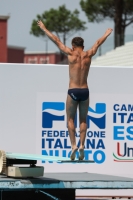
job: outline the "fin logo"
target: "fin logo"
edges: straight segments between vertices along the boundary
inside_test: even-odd
[[[65,117],[65,111],[62,115],[62,111],[64,111],[65,107],[65,103],[63,102],[43,102],[42,105],[42,128],[52,128],[53,126],[53,121],[64,121]]]
[[[106,127],[106,104],[104,103],[96,103],[95,107],[95,111],[90,107],[88,108],[89,114],[87,116],[87,128],[90,128],[90,124],[92,124],[89,122],[93,122],[99,129],[105,129]]]
[[[53,122],[56,121],[65,121],[65,103],[63,102],[43,102],[42,105],[42,128],[52,128],[53,126]],[[99,129],[105,129],[106,127],[106,104],[104,103],[96,103],[95,106],[95,110],[94,110],[90,107],[88,108],[87,123],[87,128],[89,128],[91,127],[91,123],[95,124]],[[76,129],[77,127],[78,122],[77,124],[78,117],[76,113],[74,124]]]

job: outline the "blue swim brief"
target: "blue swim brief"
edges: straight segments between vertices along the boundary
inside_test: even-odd
[[[70,89],[69,88],[68,93],[71,97],[73,100],[78,101],[84,101],[88,99],[89,95],[89,89],[87,88],[72,88],[74,89]]]

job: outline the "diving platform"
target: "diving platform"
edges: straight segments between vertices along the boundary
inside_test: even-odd
[[[44,195],[46,200],[48,199],[65,200],[72,199],[70,200],[75,200],[75,190],[78,189],[113,189],[111,190],[116,189],[116,190],[123,189],[133,189],[133,178],[128,178],[116,176],[99,174],[93,173],[44,173],[44,177],[32,178],[11,178],[4,175],[0,175],[0,186],[1,198],[0,200],[5,200],[4,195],[6,192],[5,197],[6,195],[6,200],[11,199],[11,195],[15,194],[17,194],[21,196],[17,198],[20,200],[22,196],[25,200],[28,196],[29,194],[30,198],[33,194],[33,197],[38,196],[39,200],[44,199]],[[42,197],[40,196],[39,195],[42,195]]]
[[[121,190],[122,189],[133,189],[133,178],[128,178],[117,176],[107,175],[103,174],[89,173],[85,172],[81,173],[47,173],[43,166],[36,166],[38,160],[52,161],[62,163],[69,163],[70,168],[72,164],[80,163],[82,168],[82,164],[90,164],[95,162],[93,161],[85,160],[81,161],[77,160],[71,161],[70,158],[59,157],[38,155],[32,154],[26,154],[8,153],[2,150],[0,152],[0,200],[17,199],[21,200],[25,199],[26,200],[33,199],[31,200],[37,199],[41,200],[45,198],[45,200],[53,199],[56,200],[75,200],[75,193],[76,189],[82,189],[82,190],[86,189],[90,190],[101,189]]]

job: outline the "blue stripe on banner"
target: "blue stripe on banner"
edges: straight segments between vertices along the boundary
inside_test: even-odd
[[[65,109],[65,103],[63,102],[43,102],[42,105],[42,110],[48,109],[52,109],[61,111]]]

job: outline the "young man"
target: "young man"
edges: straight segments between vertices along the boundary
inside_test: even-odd
[[[69,86],[66,103],[66,109],[67,117],[68,129],[72,148],[71,159],[71,160],[75,160],[75,155],[78,148],[76,144],[76,142],[74,120],[77,109],[78,105],[79,106],[79,110],[80,130],[80,139],[79,156],[79,160],[83,160],[84,158],[84,145],[86,134],[87,129],[87,125],[86,120],[88,111],[89,103],[89,91],[87,81],[88,74],[91,62],[91,58],[95,55],[97,51],[99,46],[105,41],[110,34],[111,34],[112,30],[111,28],[107,29],[104,35],[99,39],[96,42],[90,50],[84,51],[83,52],[84,46],[84,40],[80,37],[76,37],[72,39],[72,48],[66,47],[59,39],[59,38],[50,32],[41,21],[37,21],[38,25],[47,35],[58,47],[58,48],[68,56],[69,68],[69,73],[70,79]]]

